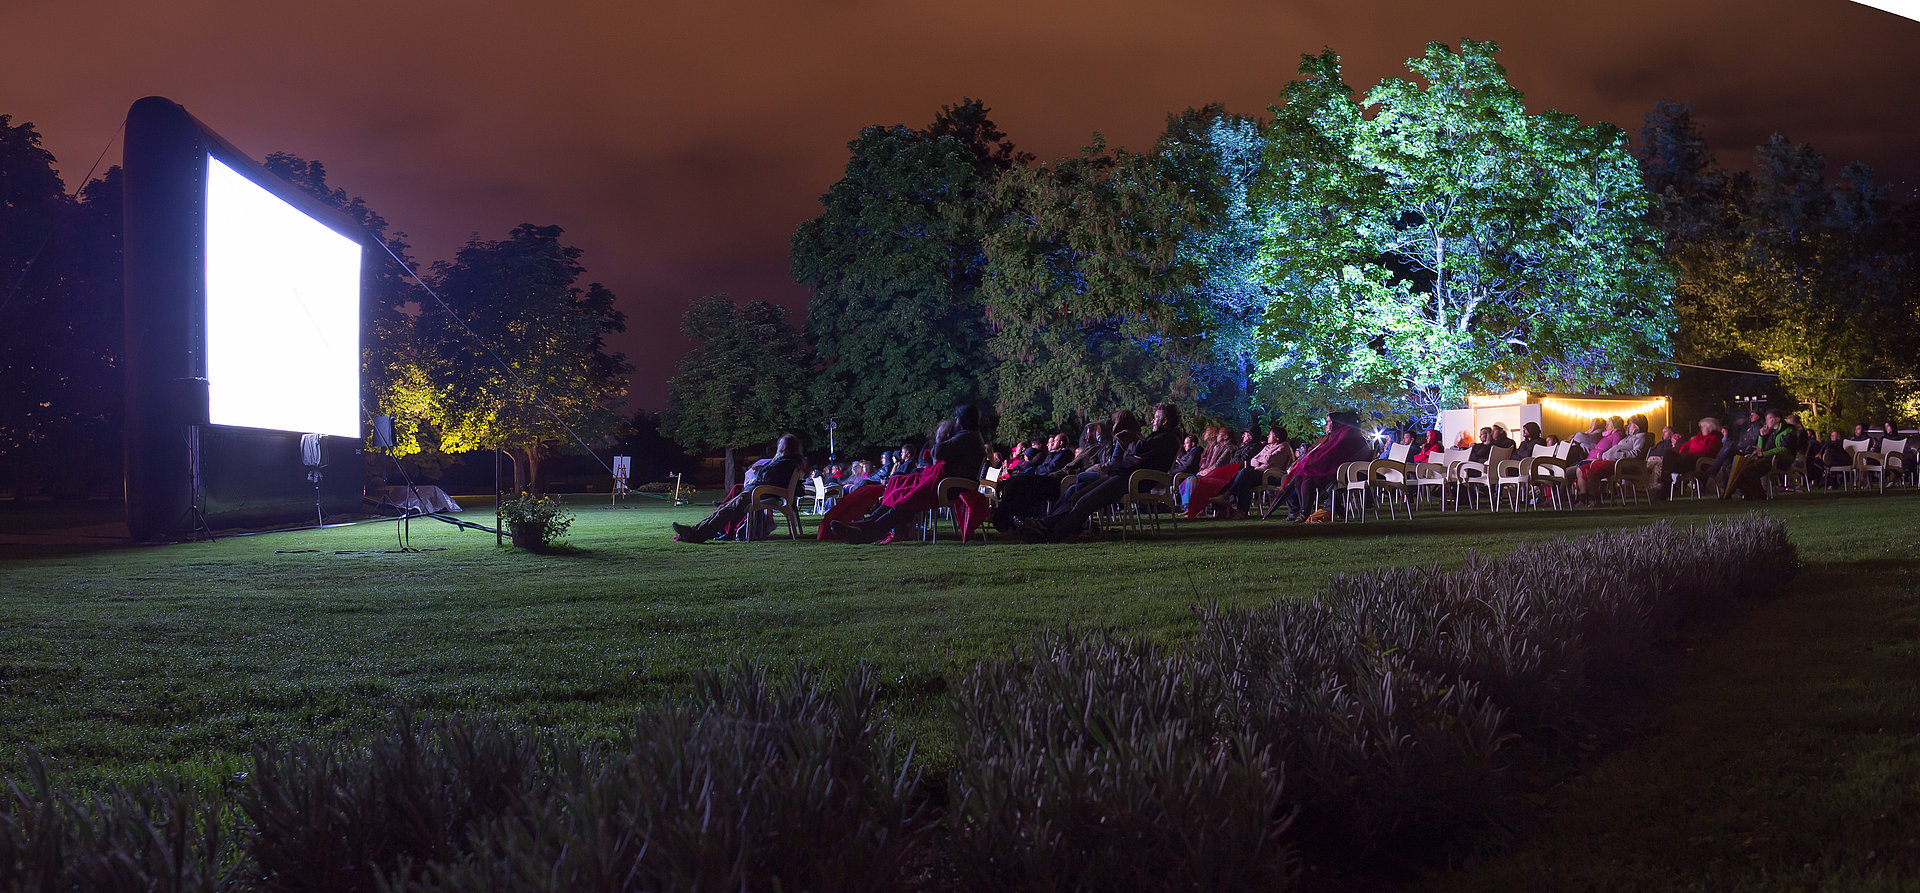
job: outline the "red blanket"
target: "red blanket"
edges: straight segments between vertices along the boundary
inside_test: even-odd
[[[817,532],[817,541],[828,541],[836,539],[831,530],[833,521],[852,522],[864,517],[878,504],[908,512],[933,510],[939,506],[937,483],[946,477],[944,463],[940,462],[919,472],[889,478],[883,486],[869,484],[842,496],[823,517]],[[964,539],[969,539],[989,515],[986,497],[974,490],[954,493],[954,511]]]
[[[1241,464],[1231,464],[1218,467],[1190,479],[1186,483],[1189,489],[1187,501],[1186,518],[1195,519],[1207,508],[1209,502],[1227,488],[1242,468]]]
[[[909,510],[929,510],[938,506],[936,486],[945,476],[945,462],[934,462],[929,468],[905,475],[896,475],[885,482],[885,492],[880,501],[885,506]]]
[[[835,503],[823,516],[819,525],[816,540],[823,542],[837,539],[831,532],[832,522],[851,522],[865,517],[874,506],[879,504],[886,488],[878,483],[871,483],[844,494]]]

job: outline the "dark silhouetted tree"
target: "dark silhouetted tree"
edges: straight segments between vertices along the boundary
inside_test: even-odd
[[[660,420],[662,432],[683,446],[696,451],[725,449],[727,459],[726,484],[734,483],[734,449],[752,444],[771,443],[784,433],[806,431],[813,416],[808,397],[810,370],[809,352],[802,336],[786,319],[786,309],[758,299],[739,306],[723,294],[697,300],[683,316],[682,329],[694,346],[681,360],[669,385],[668,406]]]
[[[120,447],[122,323],[120,169],[114,166],[71,198],[31,123],[13,125],[9,116],[0,115],[0,449],[16,497],[35,483],[56,494],[111,493],[119,472]]]
[[[1192,410],[1196,405],[1195,355],[1203,350],[1209,308],[1197,297],[1195,268],[1181,263],[1179,234],[1206,226],[1198,205],[1156,157],[1110,149],[1097,137],[1080,155],[1009,173],[998,182],[999,227],[987,241],[988,271],[981,294],[995,330],[988,345],[996,364],[995,393],[1002,424],[1017,434],[1063,429],[1122,407],[1142,409],[1169,398]]]
[[[853,447],[892,444],[920,432],[958,404],[988,395],[991,376],[985,317],[978,292],[983,266],[982,240],[989,228],[987,195],[998,175],[1025,162],[989,121],[985,106],[973,100],[944,110],[928,129],[869,126],[852,143],[844,176],[822,198],[823,214],[800,225],[792,240],[791,269],[796,280],[812,289],[804,330],[821,371],[812,389],[816,407],[842,421],[841,437]]]

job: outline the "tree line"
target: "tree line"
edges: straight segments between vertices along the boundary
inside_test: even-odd
[[[1005,439],[1074,426],[1091,416],[1170,398],[1194,419],[1303,425],[1332,406],[1357,409],[1384,424],[1421,421],[1470,393],[1528,389],[1674,393],[1684,411],[1718,412],[1731,395],[1767,391],[1776,405],[1798,405],[1817,428],[1920,414],[1920,310],[1914,303],[1920,206],[1895,201],[1864,164],[1850,162],[1829,178],[1822,153],[1777,134],[1755,150],[1751,172],[1722,169],[1685,105],[1657,104],[1634,143],[1616,126],[1526,108],[1489,43],[1429,44],[1400,77],[1356,91],[1332,49],[1308,56],[1264,116],[1239,115],[1217,104],[1176,113],[1144,152],[1116,148],[1096,133],[1077,154],[1043,162],[1018,149],[977,99],[942,108],[928,126],[869,126],[849,143],[846,170],[791,239],[791,274],[811,292],[803,325],[772,303],[711,296],[692,303],[681,325],[692,345],[673,380],[657,430],[694,451],[761,444],[790,429],[822,442],[821,422],[837,418],[836,441],[855,451],[900,444],[964,401],[992,406]],[[396,419],[397,458],[429,476],[467,450],[500,450],[512,458],[516,489],[538,485],[541,466],[558,452],[635,430],[618,412],[631,368],[604,340],[626,326],[611,291],[592,281],[558,226],[523,224],[498,239],[475,239],[412,279],[410,245],[363,200],[328,182],[322,163],[275,152],[265,168],[358,220],[373,238],[366,270],[365,409]],[[118,167],[70,192],[32,125],[0,119],[0,474],[17,496],[38,480],[75,492],[110,492],[120,475],[121,185]],[[650,437],[657,418],[642,411],[637,427]],[[1692,366],[1751,371],[1741,378]]]
[[[1721,171],[1685,106],[1659,103],[1635,144],[1616,126],[1527,109],[1489,42],[1436,43],[1363,94],[1345,81],[1335,52],[1308,55],[1265,118],[1235,114],[1216,104],[1171,115],[1151,149],[1130,153],[1096,135],[1077,155],[1037,164],[994,126],[979,100],[943,107],[928,127],[870,126],[850,142],[846,171],[792,238],[792,275],[812,292],[802,327],[770,303],[708,296],[689,309],[683,328],[694,346],[671,384],[664,430],[696,450],[767,442],[783,429],[816,433],[825,417],[838,419],[838,441],[857,449],[898,445],[961,401],[992,404],[1007,439],[1069,427],[1114,408],[1172,399],[1195,418],[1305,425],[1331,407],[1357,408],[1383,424],[1424,422],[1469,394],[1518,389],[1627,393],[1674,390],[1696,411],[1718,411],[1737,387],[1752,393],[1754,381],[1688,368],[1699,365],[1778,373],[1775,402],[1798,403],[1821,423],[1919,412],[1913,303],[1915,208],[1894,203],[1859,162],[1826,182],[1819,153],[1776,136],[1758,149],[1753,174]],[[1849,384],[1825,378],[1908,378],[1905,383]]]

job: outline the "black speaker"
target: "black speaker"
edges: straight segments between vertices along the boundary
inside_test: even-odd
[[[187,377],[173,379],[179,388],[180,407],[183,411],[188,424],[208,424],[210,419],[210,399],[209,380],[204,377]]]
[[[378,416],[373,419],[371,441],[370,445],[376,448],[390,449],[396,446],[392,416]]]

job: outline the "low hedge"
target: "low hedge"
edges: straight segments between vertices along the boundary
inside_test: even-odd
[[[419,722],[402,710],[392,727],[362,743],[259,748],[245,777],[216,792],[164,781],[80,796],[63,791],[31,754],[0,808],[0,890],[929,890],[1284,889],[1300,868],[1474,831],[1498,813],[1513,737],[1549,738],[1599,698],[1635,693],[1665,640],[1693,617],[1773,592],[1793,575],[1798,559],[1781,523],[1753,515],[1681,529],[1665,524],[1516,547],[1498,558],[1470,557],[1460,569],[1396,568],[1335,577],[1311,600],[1202,612],[1194,642],[1177,650],[1100,630],[1047,634],[1003,660],[978,663],[953,687],[958,759],[950,773],[927,779],[881,726],[876,683],[864,670],[830,681],[802,667],[776,677],[748,662],[698,680],[692,695],[646,707],[617,741],[582,742],[462,717]]]

